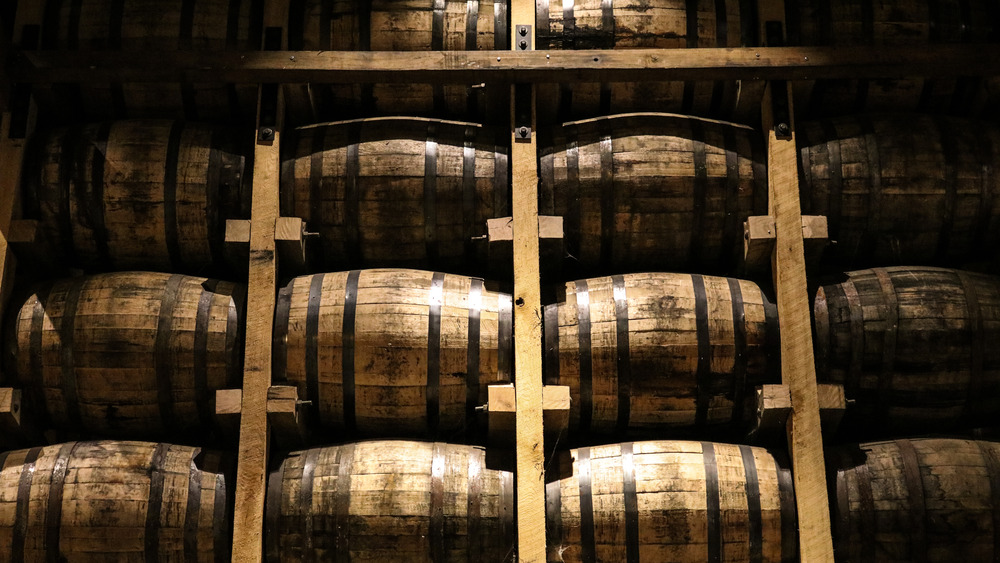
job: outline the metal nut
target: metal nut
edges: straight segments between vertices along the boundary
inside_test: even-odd
[[[518,130],[519,134],[522,138],[526,138],[528,135],[528,128],[526,127],[522,127]]]

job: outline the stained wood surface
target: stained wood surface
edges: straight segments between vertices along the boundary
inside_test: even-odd
[[[297,385],[300,399],[312,402],[308,409],[310,420],[344,435],[436,437],[460,442],[481,434],[476,408],[486,404],[487,385],[512,381],[512,296],[488,289],[480,279],[416,270],[386,269],[329,273],[295,278],[279,293],[274,334],[274,381]]]
[[[337,560],[373,563],[394,560],[420,562],[515,561],[515,515],[513,473],[486,468],[485,452],[480,448],[432,442],[372,441],[289,453],[270,476],[268,486],[266,542],[267,561]]]
[[[767,181],[766,156],[758,134],[749,128],[716,121],[665,114],[634,114],[567,124],[542,137],[539,162],[540,177],[539,206],[542,214],[563,216],[568,270],[576,274],[609,274],[656,269],[728,273],[735,270],[741,256],[743,224],[750,215],[767,215]]]
[[[195,273],[218,270],[225,260],[223,245],[226,220],[246,217],[249,211],[247,145],[236,141],[231,131],[203,125],[167,120],[125,120],[56,130],[34,137],[23,170],[23,205],[25,216],[39,221],[40,239],[49,260],[94,271],[118,269],[146,269]]]
[[[10,131],[12,116],[5,108],[0,117],[0,169],[6,172],[0,176],[0,319],[6,312],[13,288],[16,259],[7,241],[11,231],[11,222],[18,199],[18,188],[22,173],[22,166],[25,147],[24,139],[10,139]]]
[[[568,282],[558,302],[545,307],[545,384],[570,386],[570,438],[636,435],[650,436],[667,431],[695,431],[701,435],[731,423],[742,437],[753,414],[754,387],[779,381],[780,362],[777,307],[751,282],[711,276],[649,273],[621,275]]]
[[[836,279],[816,289],[813,305],[815,324],[817,377],[823,382],[844,384],[847,399],[854,400],[845,423],[860,436],[884,436],[990,425],[1000,405],[1000,355],[989,343],[995,341],[1000,322],[995,312],[1000,301],[1000,278],[975,273],[928,267],[892,267],[848,272],[838,284]]]
[[[828,251],[828,260],[846,267],[925,264],[933,265],[954,265],[966,260],[983,260],[997,255],[993,248],[1000,239],[1000,178],[995,171],[1000,168],[1000,129],[988,122],[942,116],[881,114],[868,116],[836,118],[801,124],[799,130],[803,212],[828,216],[830,237],[838,243]]]
[[[11,561],[146,561],[181,560],[207,563],[224,559],[229,550],[231,517],[228,500],[230,483],[223,454],[197,448],[159,443],[116,441],[88,441],[52,445],[0,453],[0,548]]]
[[[304,127],[288,133],[281,171],[281,210],[284,215],[302,217],[319,238],[308,245],[312,267],[328,270],[366,266],[425,267],[480,275],[487,267],[486,220],[510,215],[509,139],[503,130],[480,127],[475,124],[412,118],[375,118]]]
[[[651,441],[617,444],[572,450],[554,462],[546,487],[548,552],[549,562],[626,561],[688,562],[693,561],[798,561],[794,494],[788,468],[764,449],[746,446],[682,441]]]
[[[828,452],[837,561],[920,561],[924,562],[987,561],[996,559],[997,551],[995,540],[1000,520],[1000,500],[997,496],[997,484],[1000,479],[1000,443],[947,439],[914,439],[871,443],[835,448]]]

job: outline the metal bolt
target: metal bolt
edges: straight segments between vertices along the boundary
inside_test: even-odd
[[[521,127],[519,130],[519,134],[522,138],[526,138],[528,135],[528,128],[526,127]]]
[[[523,26],[519,26],[519,34],[522,36],[526,36],[527,34],[527,28]]]
[[[779,123],[776,127],[776,132],[780,135],[784,136],[790,134],[790,126],[786,123]]]
[[[259,139],[263,141],[270,141],[274,139],[275,132],[272,128],[267,127],[260,129],[259,135]]]
[[[526,50],[527,46],[527,42],[525,40],[521,40],[519,43],[519,45],[520,49],[525,50]]]
[[[290,61],[295,61],[295,56],[293,55],[289,57]]]
[[[497,62],[500,62],[501,61],[501,57],[497,57]]]

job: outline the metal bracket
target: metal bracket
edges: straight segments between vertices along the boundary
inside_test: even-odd
[[[527,51],[532,50],[532,40],[531,25],[517,25],[515,30],[517,46],[517,51]]]

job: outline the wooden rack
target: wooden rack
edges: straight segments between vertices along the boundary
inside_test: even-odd
[[[168,56],[121,52],[13,52],[2,80],[3,123],[0,133],[0,294],[6,297],[12,284],[14,261],[8,245],[24,147],[24,119],[14,84],[90,81],[219,81],[262,84],[385,81],[521,83],[533,91],[533,83],[560,81],[725,80],[756,79],[773,81],[765,98],[763,128],[768,140],[769,210],[774,223],[773,281],[778,303],[781,334],[781,374],[791,399],[787,441],[792,460],[799,521],[801,561],[833,561],[833,555],[806,281],[794,122],[785,136],[775,132],[769,99],[782,95],[783,81],[820,78],[988,75],[1000,74],[1000,48],[992,44],[909,48],[811,48],[773,47],[728,49],[431,52],[426,53],[265,51],[248,53],[172,53]],[[238,451],[232,560],[247,563],[262,560],[264,494],[269,442],[268,393],[271,383],[271,342],[278,268],[275,238],[278,209],[278,172],[282,125],[278,122],[257,124],[249,240],[247,336]],[[542,388],[536,136],[518,140],[512,128],[516,427],[518,558],[533,563],[545,561]],[[511,0],[511,27],[536,24],[533,0]],[[288,0],[266,0],[264,26],[280,28],[287,19]],[[23,1],[14,32],[41,19],[40,8]],[[762,7],[761,22],[783,20],[783,1]],[[9,52],[10,39],[0,44],[0,54]]]

